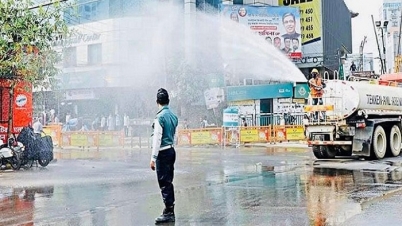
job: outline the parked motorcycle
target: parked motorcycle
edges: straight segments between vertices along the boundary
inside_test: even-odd
[[[41,136],[36,136],[33,131],[33,128],[28,126],[23,128],[18,137],[18,141],[22,143],[25,147],[25,151],[22,159],[22,163],[25,168],[30,168],[35,160],[43,167],[46,167],[53,159],[53,144],[52,139],[49,135]]]
[[[8,138],[7,143],[4,143],[1,139],[0,144],[0,160],[1,166],[2,168],[6,166],[9,163],[14,170],[19,170],[21,166],[21,161],[24,150],[24,147],[22,143],[16,141],[15,137],[12,137]]]

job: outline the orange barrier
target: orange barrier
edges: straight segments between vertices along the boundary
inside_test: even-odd
[[[333,111],[334,109],[334,105],[308,105],[304,106],[304,111],[307,112],[324,111]]]
[[[200,145],[217,144],[221,144],[222,142],[222,128],[205,128],[201,129],[187,129],[179,130],[178,133],[178,145]]]
[[[271,130],[272,130],[270,126],[254,126],[252,127],[240,127],[240,143],[255,143],[268,142],[271,138]]]
[[[56,146],[60,146],[61,136],[61,131],[62,127],[61,124],[50,124],[43,127],[43,130],[46,135],[50,135],[52,138],[53,144]]]
[[[223,127],[224,135],[223,146],[231,145],[235,145],[235,146],[239,145],[240,141],[240,127]]]
[[[269,141],[272,142],[281,142],[286,140],[286,126],[284,125],[274,125],[276,126],[272,126],[272,132],[271,136],[273,138]]]
[[[178,129],[178,135],[177,146],[186,145],[188,146],[195,145],[220,144],[224,146],[229,145],[238,145],[246,143],[264,143],[288,141],[298,141],[305,140],[304,126],[300,125],[271,125],[267,126],[234,127],[213,128],[191,129]]]
[[[118,131],[71,131],[67,132],[61,132],[61,141],[59,146],[63,147],[64,146],[87,147],[103,147],[124,146],[124,135],[122,132]]]
[[[306,139],[305,134],[304,126],[302,125],[297,125],[293,126],[286,126],[285,133],[286,131],[286,140],[289,141],[299,141],[304,140]]]

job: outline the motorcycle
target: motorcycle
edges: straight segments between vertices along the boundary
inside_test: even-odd
[[[28,168],[32,167],[34,161],[38,161],[36,162],[43,167],[47,166],[53,158],[53,143],[51,137],[47,135],[43,136],[38,136],[34,133],[32,128],[28,126],[23,128],[18,137],[18,142],[21,142],[25,147],[25,151],[22,157],[21,161],[24,168]]]
[[[0,158],[1,168],[4,169],[8,163],[9,165],[10,163],[11,167],[15,170],[19,170],[21,168],[22,160],[22,156],[24,151],[24,147],[22,143],[21,142],[17,142],[15,138],[14,137],[10,137],[9,139],[8,137],[7,143],[4,143],[1,139],[0,142]]]

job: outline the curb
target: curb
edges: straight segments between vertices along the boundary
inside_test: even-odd
[[[391,196],[399,192],[402,192],[402,187],[401,187],[388,191],[382,193],[378,196],[372,197],[366,198],[368,199],[363,199],[359,202],[362,206],[367,205],[368,205],[379,199],[386,198],[389,196]]]

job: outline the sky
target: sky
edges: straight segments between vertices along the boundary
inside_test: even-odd
[[[354,12],[358,12],[360,15],[352,19],[352,29],[353,49],[353,53],[358,53],[360,44],[364,37],[367,36],[367,42],[364,49],[365,54],[370,52],[374,54],[374,56],[378,56],[378,52],[374,32],[371,16],[372,15],[374,16],[374,20],[379,20],[379,9],[382,4],[383,0],[344,0],[349,9]]]

